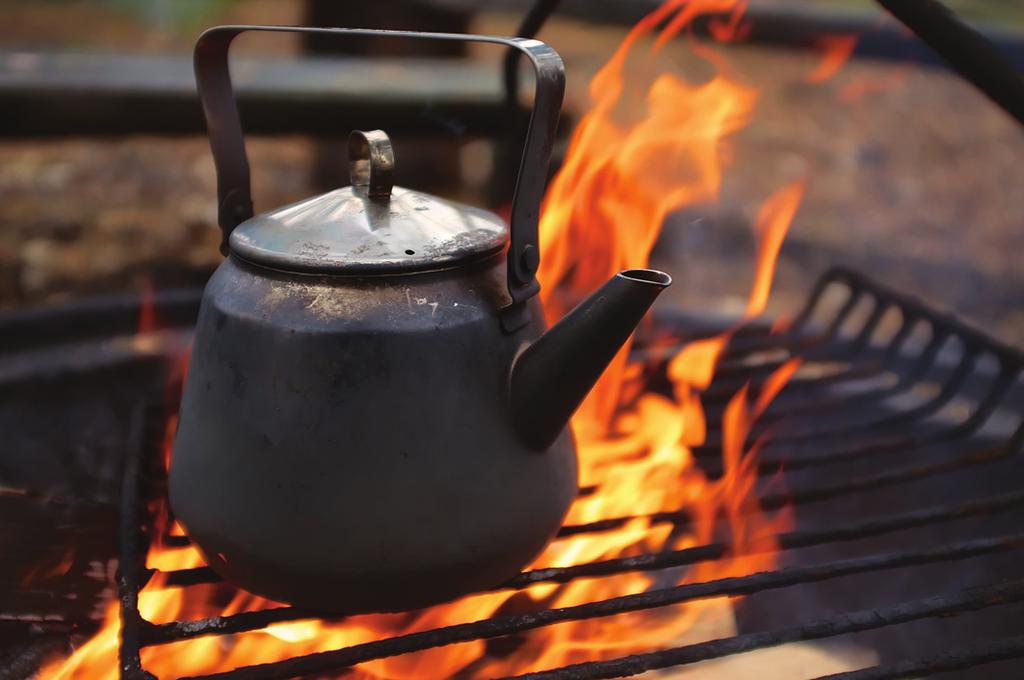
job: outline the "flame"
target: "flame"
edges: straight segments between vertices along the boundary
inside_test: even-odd
[[[139,285],[140,305],[139,319],[137,325],[137,335],[141,335],[155,331],[159,329],[160,323],[157,317],[154,291],[152,283],[149,279],[144,277],[141,280]]]
[[[817,44],[822,53],[822,59],[813,71],[806,76],[806,81],[812,83],[822,83],[836,75],[851,57],[859,39],[859,35],[853,34],[844,34],[840,35],[827,35],[818,39]]]
[[[853,78],[840,89],[838,95],[839,100],[846,104],[856,103],[871,95],[883,94],[904,85],[913,73],[915,68],[913,64],[908,63],[889,68],[885,74],[868,76],[861,74]]]
[[[62,552],[55,564],[52,559],[45,560],[26,570],[20,581],[21,587],[25,588],[66,575],[71,569],[74,563],[74,552],[69,548]]]
[[[724,21],[716,16],[709,21],[709,32],[714,39],[720,42],[742,42],[749,37],[751,30],[750,24],[743,21],[743,17],[748,6],[747,0],[737,0],[729,10],[728,19]]]
[[[628,348],[621,352],[572,421],[580,457],[580,484],[593,490],[574,502],[566,522],[576,524],[626,517],[618,528],[558,539],[539,556],[531,568],[564,567],[597,560],[689,547],[727,538],[730,550],[722,560],[702,563],[677,575],[633,573],[561,584],[539,584],[520,592],[488,592],[416,612],[348,617],[344,622],[297,621],[229,637],[212,636],[142,650],[143,667],[161,677],[210,673],[513,612],[575,605],[683,582],[739,575],[774,567],[777,533],[789,525],[786,511],[770,517],[759,509],[755,493],[757,441],[748,446],[749,429],[797,368],[797,361],[787,362],[758,388],[744,387],[729,399],[722,415],[722,475],[711,480],[695,462],[694,448],[705,445],[708,431],[701,395],[713,381],[715,366],[737,327],[719,336],[689,344],[672,356],[665,370],[673,386],[670,395],[649,388],[650,366],[630,361]],[[728,22],[715,24],[719,39],[733,39],[745,30],[739,19],[746,4],[731,0],[669,0],[636,25],[590,84],[591,105],[574,131],[564,164],[548,189],[540,219],[542,300],[549,321],[556,321],[572,304],[621,269],[645,267],[665,218],[675,210],[717,201],[729,137],[749,122],[758,92],[728,76],[729,64],[709,46],[689,45],[718,71],[709,81],[695,84],[656,65],[661,49],[698,16],[729,14]],[[698,602],[666,609],[556,625],[507,641],[497,653],[480,640],[361,664],[345,677],[393,679],[507,675],[540,670],[576,662],[614,657],[674,644],[708,610],[708,603]],[[256,610],[280,605],[217,583],[183,589],[164,587],[160,572],[141,592],[138,605],[144,618],[155,623]],[[781,187],[763,205],[755,219],[759,250],[745,320],[764,312],[781,243],[799,204],[805,184],[801,181]],[[102,629],[69,658],[44,668],[44,678],[115,678],[117,674],[118,604],[110,603]],[[156,541],[146,563],[161,572],[200,566],[203,561],[195,549],[169,546]],[[685,510],[693,520],[685,529],[650,519],[652,512]],[[625,67],[642,59],[642,78],[626,82]],[[629,101],[644,101],[641,114],[625,114],[622,104]],[[164,458],[169,457],[173,420],[169,418]],[[169,516],[158,515],[158,529],[168,528]],[[171,381],[178,385],[186,361]],[[652,347],[672,339],[654,338]]]

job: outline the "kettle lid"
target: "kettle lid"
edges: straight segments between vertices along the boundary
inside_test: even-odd
[[[244,260],[282,270],[330,274],[386,274],[446,268],[464,261],[500,251],[508,241],[508,227],[498,214],[393,185],[394,157],[390,140],[382,130],[368,132],[354,131],[349,138],[349,160],[352,185],[266,212],[244,221],[230,233],[230,250]]]

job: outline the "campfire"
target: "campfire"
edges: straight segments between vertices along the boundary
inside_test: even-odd
[[[414,612],[338,616],[297,609],[246,592],[214,575],[169,508],[163,491],[131,501],[138,489],[126,484],[127,507],[149,519],[143,572],[121,564],[121,599],[108,602],[100,630],[66,657],[50,659],[40,678],[146,677],[216,677],[240,668],[251,677],[326,676],[385,679],[456,677],[618,677],[785,643],[811,640],[1024,599],[1020,583],[999,584],[983,591],[927,600],[767,634],[739,630],[735,613],[745,595],[805,582],[1012,551],[1024,542],[1017,534],[907,552],[856,558],[829,556],[826,566],[787,561],[787,551],[880,536],[953,518],[981,516],[1024,506],[1020,492],[923,509],[894,506],[886,517],[840,516],[829,529],[806,529],[795,521],[801,506],[868,493],[978,464],[1011,460],[1024,439],[1024,417],[1017,423],[1012,401],[1023,362],[1020,353],[883,286],[841,268],[825,275],[803,311],[768,325],[764,319],[780,250],[813,177],[780,182],[751,217],[757,243],[750,279],[746,308],[735,322],[712,333],[696,333],[653,316],[622,349],[571,420],[579,461],[579,492],[556,539],[510,583]],[[714,39],[728,43],[743,36],[745,3],[739,0],[668,0],[635,25],[589,84],[589,107],[576,123],[561,166],[547,187],[539,224],[541,301],[550,326],[617,272],[646,268],[668,215],[715,203],[731,163],[730,142],[756,116],[758,92],[714,45],[685,39],[697,21],[711,21]],[[852,644],[848,650],[786,646],[770,663],[788,673],[809,658],[805,678],[873,664],[878,655]],[[178,357],[167,387],[167,408],[159,414],[159,468],[168,470],[177,424],[177,404],[190,359],[187,353]],[[855,406],[894,395],[926,378],[939,381],[941,393],[863,419]],[[836,75],[855,49],[855,35],[822,41],[822,61],[806,78],[816,84]],[[664,47],[681,40],[715,72],[700,81],[672,69]],[[936,423],[983,361],[988,356],[996,368],[978,378],[980,397],[959,403],[960,424]],[[141,313],[135,350],[155,353],[162,320],[151,295]],[[833,464],[852,466],[842,480],[791,487],[790,469],[806,475]],[[968,660],[1021,656],[1019,638],[963,653]],[[902,447],[936,446],[936,457],[910,463],[898,459]],[[705,677],[753,677],[749,668],[705,665]],[[850,432],[863,433],[863,445],[843,448]],[[863,391],[842,391],[858,380],[874,380]],[[128,639],[141,650],[136,660],[124,656]],[[845,295],[829,313],[828,296],[838,290]],[[898,460],[874,471],[881,452]],[[941,367],[955,344],[952,370]],[[998,431],[983,439],[991,420]]]
[[[620,270],[645,267],[665,217],[675,210],[716,200],[725,164],[723,146],[755,113],[757,90],[729,77],[725,58],[701,47],[721,72],[706,83],[692,83],[657,64],[659,48],[686,28],[693,17],[736,3],[668,2],[636,26],[590,85],[594,104],[576,127],[564,164],[546,195],[541,222],[542,292],[546,316],[552,325],[568,310],[563,301],[580,298]],[[556,540],[530,567],[534,571],[701,545],[726,534],[730,546],[727,557],[677,575],[678,583],[746,574],[775,566],[775,535],[788,526],[787,512],[761,513],[754,492],[757,446],[748,444],[749,427],[798,367],[797,359],[783,365],[755,395],[741,389],[726,408],[722,444],[723,476],[711,481],[696,464],[690,448],[704,444],[707,428],[698,395],[711,383],[717,358],[729,337],[725,335],[690,344],[668,364],[673,384],[670,395],[656,392],[648,383],[648,368],[622,351],[572,421],[579,449],[581,495],[571,508],[566,524],[584,525],[620,517],[634,517],[615,529]],[[568,607],[596,600],[641,593],[664,578],[631,574],[565,585],[539,584],[523,591],[486,593],[409,614],[360,616],[336,623],[310,620],[275,625],[239,636],[230,643],[202,638],[143,652],[144,667],[159,676],[207,674],[490,617],[499,612]],[[518,674],[657,648],[679,641],[704,614],[707,604],[695,603],[653,616],[645,613],[561,625],[532,634],[512,653],[492,658],[481,641],[360,665],[355,677],[443,677],[471,670],[482,677]],[[229,615],[280,606],[241,591],[225,604],[223,585],[210,585],[186,597],[154,578],[139,595],[139,611],[146,620],[157,622]],[[765,309],[777,253],[800,201],[803,181],[784,186],[767,199],[756,220],[760,252],[746,316],[753,319]],[[47,667],[42,677],[116,677],[119,618],[117,604],[111,603],[103,629],[69,659]],[[146,567],[164,572],[201,567],[205,563],[194,548],[155,543],[148,554]],[[644,95],[647,109],[640,120],[618,120],[622,98]],[[684,511],[695,519],[687,532],[650,519],[658,513]],[[626,82],[622,71],[627,60],[651,60],[645,82]],[[173,437],[175,419],[167,420],[168,443]],[[653,342],[671,344],[678,340],[664,335]],[[184,535],[180,525],[173,525],[170,536]],[[165,508],[157,521],[170,521]]]

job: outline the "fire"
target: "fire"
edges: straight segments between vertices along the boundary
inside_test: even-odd
[[[858,102],[870,95],[876,95],[888,92],[905,84],[915,70],[913,64],[903,64],[898,66],[890,68],[885,74],[869,76],[861,74],[853,78],[840,89],[838,95],[840,101],[848,104]]]
[[[730,77],[725,58],[705,46],[692,46],[718,70],[712,79],[698,84],[657,68],[656,57],[672,38],[703,13],[728,14],[732,18],[715,30],[725,40],[742,33],[740,17],[744,5],[733,0],[669,0],[635,26],[589,86],[592,104],[574,131],[565,163],[547,191],[541,222],[543,302],[549,321],[555,321],[578,299],[621,269],[645,267],[666,216],[684,207],[715,202],[721,185],[727,139],[751,120],[758,92]],[[671,394],[654,392],[646,383],[651,368],[629,360],[628,349],[619,355],[573,420],[580,458],[580,484],[590,489],[571,508],[567,523],[582,524],[612,518],[632,518],[613,530],[575,535],[553,542],[531,568],[564,567],[597,560],[699,545],[726,537],[732,549],[724,559],[701,564],[677,576],[676,582],[718,578],[772,568],[776,560],[775,536],[789,521],[784,512],[772,518],[760,511],[754,491],[758,442],[748,445],[750,427],[798,367],[787,362],[757,390],[742,388],[728,403],[723,415],[722,476],[710,480],[695,463],[693,448],[705,443],[707,430],[701,398],[731,333],[687,345],[670,360],[666,369],[673,386]],[[490,617],[497,613],[574,605],[668,586],[664,574],[631,573],[613,577],[534,586],[524,591],[484,593],[413,613],[351,617],[342,622],[298,621],[227,638],[213,636],[142,650],[143,666],[160,677],[209,673]],[[445,677],[456,674],[489,677],[529,672],[582,661],[614,657],[674,644],[706,610],[706,602],[552,626],[514,640],[501,655],[489,655],[483,642],[472,642],[361,664],[346,677],[403,679]],[[280,605],[221,585],[164,589],[158,577],[141,592],[139,606],[143,617],[155,623],[262,609]],[[759,248],[746,318],[764,312],[781,243],[801,200],[802,181],[779,188],[765,203],[755,219]],[[119,610],[111,603],[102,630],[65,661],[50,665],[42,674],[46,678],[116,678]],[[154,544],[147,565],[163,571],[200,566],[203,560],[194,549]],[[647,518],[653,512],[687,510],[693,520],[685,531]],[[646,72],[640,82],[624,78],[626,64],[643,58]],[[622,102],[643,96],[643,114],[631,118],[622,114]],[[174,422],[168,421],[168,452]],[[143,314],[148,331],[153,315]]]
[[[825,36],[818,40],[818,44],[823,54],[822,59],[817,66],[806,78],[807,82],[814,83],[821,83],[833,77],[851,57],[859,39],[857,34],[845,34],[843,35],[833,35]]]

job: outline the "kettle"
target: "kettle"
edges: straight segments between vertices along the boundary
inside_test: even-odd
[[[195,47],[196,76],[217,172],[219,215],[227,257],[209,280],[202,299],[168,478],[171,509],[216,573],[253,593],[316,611],[351,613],[397,611],[423,607],[505,582],[532,560],[554,536],[577,492],[577,460],[567,420],[671,278],[658,271],[636,270],[619,273],[548,331],[537,299],[538,213],[564,88],[563,62],[553,49],[536,40],[482,36],[267,26],[222,26],[205,31]],[[526,54],[536,73],[536,92],[511,211],[511,228],[493,213],[393,185],[395,151],[383,131],[353,132],[348,143],[351,185],[253,217],[248,162],[228,68],[228,48],[236,35],[251,30],[474,41],[502,45]]]

